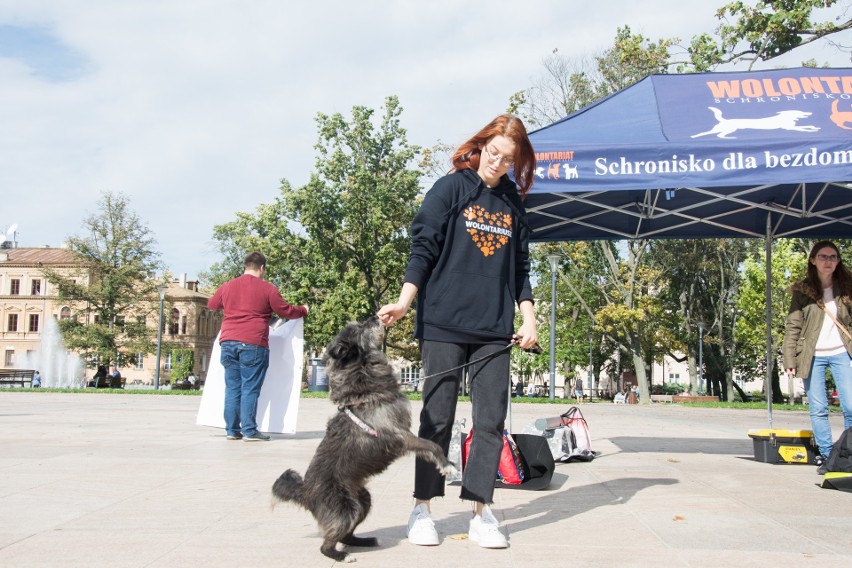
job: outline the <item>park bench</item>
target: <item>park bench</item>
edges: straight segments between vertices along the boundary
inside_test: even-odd
[[[35,371],[30,369],[29,370],[21,369],[0,369],[0,386],[19,386],[23,387],[32,385],[33,376]]]
[[[719,402],[719,398],[716,396],[682,395],[674,395],[672,402],[677,403],[683,403],[706,402]]]
[[[669,394],[651,394],[650,399],[653,404],[655,402],[660,403],[673,403],[673,395]]]
[[[120,389],[125,388],[127,379],[124,377],[119,377],[117,378],[108,376],[106,377],[102,377],[98,379],[92,379],[87,386],[97,388]]]

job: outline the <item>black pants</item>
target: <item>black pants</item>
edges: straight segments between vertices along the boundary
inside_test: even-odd
[[[485,360],[467,367],[471,378],[470,392],[472,407],[472,426],[474,434],[462,481],[461,498],[487,504],[493,502],[493,491],[503,444],[503,432],[507,413],[510,363],[509,349],[503,344],[460,344],[423,341],[420,348],[424,371],[426,376],[493,354]],[[423,385],[423,407],[420,417],[419,437],[434,441],[448,454],[460,386],[464,368],[427,379]],[[414,499],[428,500],[445,494],[445,481],[433,464],[416,459]]]

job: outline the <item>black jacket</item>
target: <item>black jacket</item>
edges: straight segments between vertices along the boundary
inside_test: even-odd
[[[513,324],[516,304],[533,298],[529,277],[529,228],[526,222],[526,213],[515,184],[505,175],[497,187],[489,189],[475,171],[467,169],[450,174],[438,180],[429,191],[411,225],[411,252],[404,280],[418,286],[418,295],[415,337],[432,341],[468,343],[486,343],[508,341],[514,332]]]

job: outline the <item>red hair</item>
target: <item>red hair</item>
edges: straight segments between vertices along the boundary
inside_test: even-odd
[[[522,200],[530,189],[534,179],[536,164],[535,154],[523,123],[518,117],[510,114],[504,114],[495,118],[471,138],[456,150],[451,159],[454,170],[471,169],[475,170],[479,169],[482,148],[495,136],[501,135],[511,139],[516,145],[514,160],[514,177],[519,189]]]

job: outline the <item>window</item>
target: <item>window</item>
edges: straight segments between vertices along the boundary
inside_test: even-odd
[[[9,314],[7,321],[7,332],[17,332],[18,328],[18,314]]]
[[[180,311],[176,308],[174,308],[171,313],[171,322],[169,328],[169,335],[176,335],[179,333]]]
[[[14,367],[15,361],[14,350],[6,350],[5,353],[4,363],[5,367]]]
[[[400,375],[402,383],[408,383],[420,380],[421,370],[417,367],[412,366],[401,369]]]
[[[206,372],[207,370],[207,355],[206,353],[202,353],[201,362],[201,371]]]
[[[33,279],[31,282],[31,295],[36,296],[41,295],[41,286],[42,282],[41,279]]]
[[[143,370],[144,366],[144,353],[140,352],[136,354],[134,369],[139,370]]]
[[[20,293],[20,279],[11,279],[10,284],[10,295],[19,295]]]
[[[164,364],[163,369],[166,371],[171,371],[172,369],[172,356],[170,352],[168,355],[166,355]]]
[[[29,332],[39,332],[39,314],[29,314]]]
[[[182,335],[186,335],[187,331],[187,317],[183,316],[181,320],[181,333]]]
[[[71,312],[70,307],[66,306],[61,309],[60,314],[60,320],[67,320],[71,319]]]

